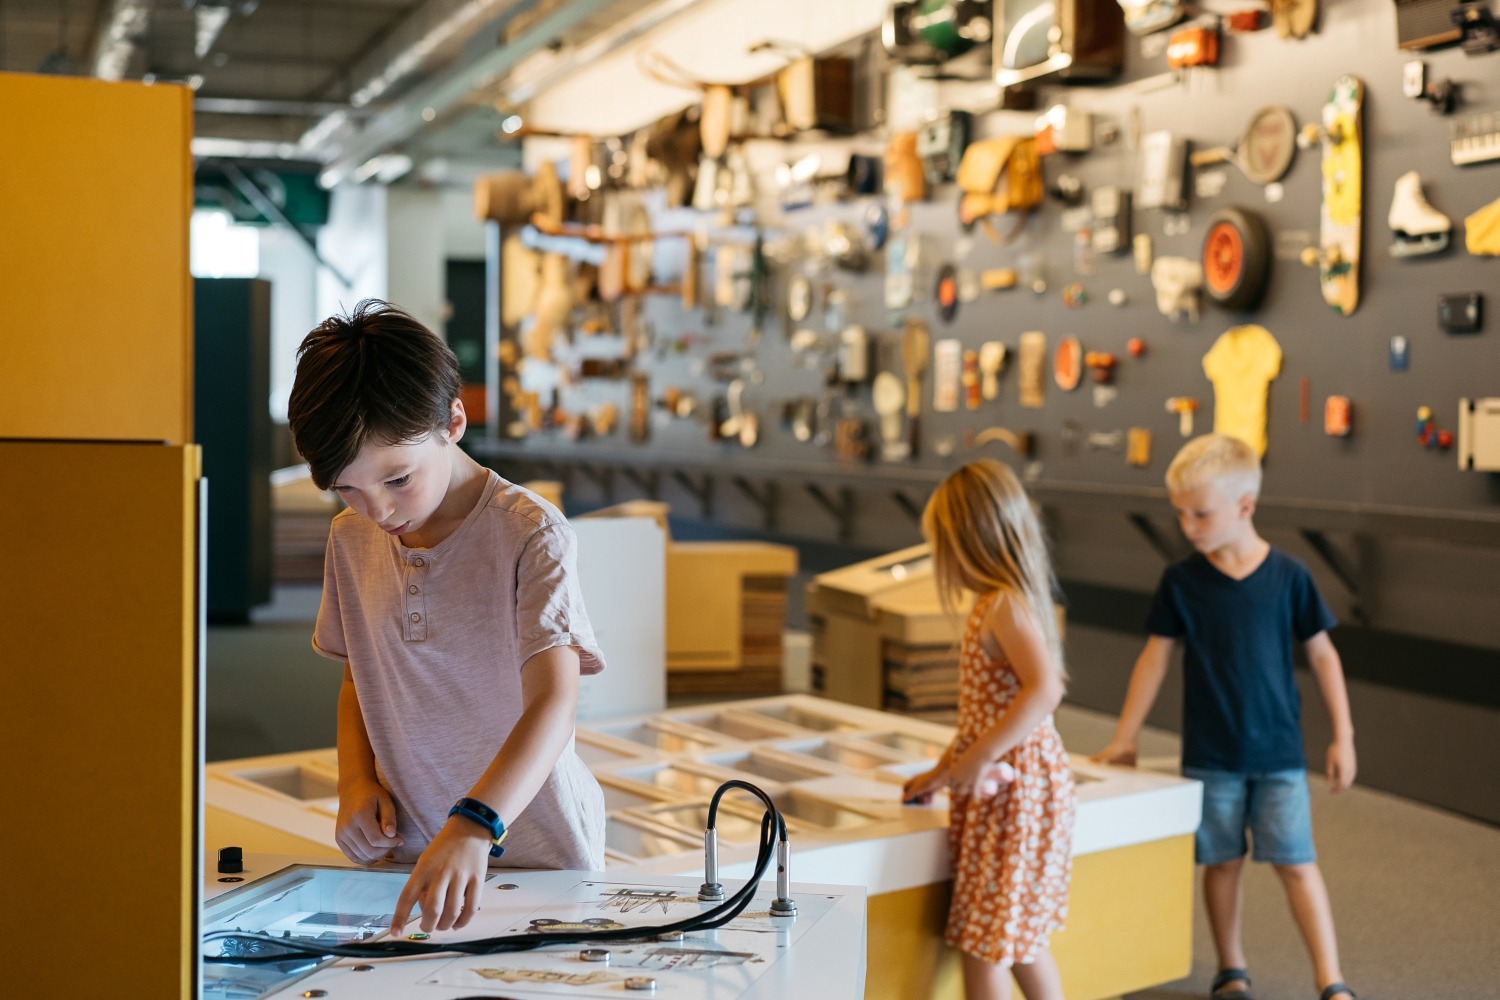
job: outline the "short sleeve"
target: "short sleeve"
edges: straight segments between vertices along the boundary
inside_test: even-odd
[[[576,568],[576,534],[566,522],[558,521],[541,526],[527,540],[517,567],[516,592],[516,619],[521,665],[539,652],[558,646],[574,646],[579,650],[581,674],[592,675],[604,669],[604,660],[597,646],[584,604]]]
[[[1186,633],[1186,627],[1178,602],[1174,571],[1169,567],[1163,574],[1158,584],[1146,621],[1147,634],[1169,638],[1180,638]]]
[[[1338,622],[1323,600],[1310,574],[1304,566],[1294,562],[1291,587],[1293,632],[1298,642],[1305,642],[1320,633],[1335,628]]]
[[[1281,370],[1283,359],[1283,353],[1278,343],[1268,331],[1259,329],[1260,350],[1259,355],[1261,364],[1258,376],[1268,382],[1277,378]]]
[[[323,657],[341,662],[348,662],[348,643],[344,632],[338,597],[335,549],[335,533],[330,529],[328,542],[325,551],[323,589],[312,642],[313,650]]]

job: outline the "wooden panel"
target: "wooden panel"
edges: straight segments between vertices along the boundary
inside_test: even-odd
[[[3,602],[10,617],[0,678],[0,758],[6,761],[0,793],[11,821],[0,824],[0,857],[10,858],[5,897],[24,902],[28,926],[48,929],[25,944],[26,961],[6,963],[6,995],[56,996],[57,976],[79,962],[79,940],[61,930],[78,926],[81,914],[121,921],[138,930],[109,960],[111,981],[128,984],[132,996],[187,999],[192,993],[198,873],[195,869],[197,688],[195,617],[197,446],[0,441],[0,466],[20,485],[7,499],[6,519],[36,550],[12,552]]]
[[[1066,925],[1052,940],[1052,949],[1062,974],[1065,995],[1072,1000],[1100,1000],[1182,978],[1190,972],[1193,917],[1193,838],[1191,834],[1075,857]],[[903,1000],[917,996],[941,1000],[958,1000],[963,996],[960,954],[943,943],[951,885],[945,882],[869,897],[866,1000]]]
[[[155,440],[181,444],[192,441],[191,300],[187,236],[192,187],[190,91],[182,87],[0,73],[0,130],[5,150],[0,159],[0,297],[8,313],[0,337],[6,362],[0,366],[0,438]]]
[[[667,670],[677,669],[734,671],[741,659],[743,580],[746,576],[790,575],[796,573],[797,553],[791,546],[753,542],[670,542],[667,550]]]

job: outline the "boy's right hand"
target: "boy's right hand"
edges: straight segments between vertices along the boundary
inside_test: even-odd
[[[1137,762],[1137,745],[1132,741],[1124,741],[1116,739],[1099,752],[1091,756],[1090,760],[1097,763],[1111,764],[1134,767]]]
[[[397,827],[396,810],[393,799],[387,790],[376,781],[364,780],[340,790],[338,815],[336,827],[336,842],[347,858],[359,864],[370,864],[380,860],[393,848],[401,845],[403,841],[396,833]]]

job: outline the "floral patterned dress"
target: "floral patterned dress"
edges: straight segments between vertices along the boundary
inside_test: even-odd
[[[1076,810],[1074,783],[1066,752],[1050,715],[1002,758],[1015,769],[1016,779],[987,800],[953,794],[950,808],[949,841],[953,862],[953,893],[946,934],[949,945],[985,960],[1007,966],[1031,963],[1066,919],[1071,861],[1071,836]],[[1019,679],[1007,660],[990,656],[981,645],[982,623],[1000,594],[981,596],[967,620],[960,654],[959,705],[955,758],[999,720],[1021,689]]]

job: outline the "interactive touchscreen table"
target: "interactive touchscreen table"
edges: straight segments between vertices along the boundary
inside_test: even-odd
[[[296,864],[244,883],[207,901],[204,913],[204,1000],[310,997],[357,1000],[417,1000],[570,998],[600,1000],[630,996],[735,1000],[863,997],[865,896],[859,888],[793,884],[794,917],[771,916],[775,879],[761,883],[739,914],[719,928],[670,932],[660,929],[714,909],[698,899],[699,879],[664,877],[633,878],[621,873],[498,871],[486,881],[480,911],[463,931],[434,932],[427,941],[437,948],[459,941],[486,940],[514,950],[485,954],[440,953],[399,959],[277,957],[277,942],[341,945],[389,940],[389,920],[407,872]],[[531,947],[541,934],[584,937],[573,942]],[[589,941],[584,935],[616,931],[611,941]],[[730,893],[744,883],[725,883]]]

